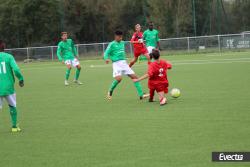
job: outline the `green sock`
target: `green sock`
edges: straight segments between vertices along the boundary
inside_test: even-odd
[[[137,92],[140,97],[143,96],[144,92],[143,94],[141,83],[140,85],[140,82],[134,82],[134,86],[136,87]]]
[[[71,69],[67,69],[66,72],[65,79],[68,80],[69,78]]]
[[[110,88],[109,91],[113,91],[119,83],[117,80],[114,80],[112,83]]]
[[[77,69],[76,72],[75,76],[75,80],[78,80],[79,78],[80,73],[81,69]]]
[[[16,107],[9,106],[10,112],[12,123],[12,127],[16,127],[17,125],[17,111]]]

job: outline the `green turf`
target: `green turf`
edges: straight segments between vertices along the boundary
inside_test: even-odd
[[[250,102],[250,93],[249,89],[250,77],[250,59],[249,52],[238,53],[208,54],[171,56],[165,57],[173,62],[173,69],[168,73],[171,87],[181,88],[182,96],[178,99],[168,98],[169,104],[160,108],[158,102],[150,103],[146,101],[139,101],[132,83],[129,79],[125,78],[115,91],[113,99],[110,103],[104,99],[112,79],[112,72],[111,65],[106,65],[100,60],[82,61],[83,69],[81,76],[82,86],[72,84],[68,87],[63,86],[65,67],[58,62],[42,63],[20,64],[25,77],[25,85],[23,89],[17,88],[17,96],[20,122],[23,132],[19,134],[11,134],[9,114],[6,104],[0,115],[0,167],[73,167],[77,166],[86,167],[201,167],[218,166],[222,167],[235,166],[240,167],[249,166],[250,163],[211,163],[211,151],[250,151]],[[135,72],[139,75],[145,74],[146,62],[134,66]],[[144,90],[147,91],[147,82],[143,81]]]

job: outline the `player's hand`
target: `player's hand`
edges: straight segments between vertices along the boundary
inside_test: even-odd
[[[143,39],[139,39],[138,41],[139,43],[143,43]]]
[[[133,82],[138,82],[140,80],[136,79],[132,79]]]
[[[24,86],[24,81],[22,80],[19,81],[19,86],[22,87]]]
[[[111,60],[105,60],[105,63],[108,64],[109,64],[109,61]]]

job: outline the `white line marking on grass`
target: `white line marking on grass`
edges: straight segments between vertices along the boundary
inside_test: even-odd
[[[218,61],[212,60],[213,61],[209,60],[203,60],[183,61],[175,62],[177,61],[172,61],[173,65],[192,65],[196,64],[194,65],[205,64],[218,64],[235,63],[250,63],[250,58],[248,58],[244,61],[243,61],[244,59],[245,58],[241,59],[226,59]],[[101,68],[110,67],[110,65],[91,65],[90,68]],[[135,67],[138,67],[145,66],[145,64],[139,64],[135,65]]]
[[[250,63],[250,58],[234,58],[230,59],[219,59],[201,60],[178,60],[172,61],[170,62],[174,64],[172,65],[193,65],[210,64],[219,64],[236,63]],[[44,69],[54,69],[65,68],[65,66],[60,66],[52,64],[52,66],[47,66],[45,68],[42,64],[37,67],[33,66],[32,67],[22,68],[22,70],[27,70]],[[86,68],[110,68],[111,66],[111,64],[107,65],[106,64],[100,65],[94,65],[92,64],[88,66],[84,65],[83,64],[83,69]],[[147,65],[145,64],[136,64],[135,67],[144,67]]]

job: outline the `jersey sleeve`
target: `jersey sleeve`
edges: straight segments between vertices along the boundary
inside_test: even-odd
[[[170,62],[166,61],[167,70],[168,69],[172,69],[172,64]]]
[[[10,65],[15,75],[18,79],[19,81],[23,81],[24,80],[23,75],[22,75],[18,66],[14,58],[11,56],[10,61]]]
[[[72,39],[71,41],[71,45],[74,57],[75,56],[76,58],[77,54],[77,51],[74,43]]]
[[[153,76],[154,74],[154,70],[153,65],[149,65],[148,70],[148,72],[149,78]]]
[[[146,30],[143,34],[143,40],[146,40],[147,32],[146,34]]]
[[[135,33],[134,33],[130,41],[133,42],[134,42],[136,37]]]
[[[156,41],[159,42],[159,32],[157,30],[156,37]]]
[[[59,61],[62,61],[62,55],[61,57],[62,49],[60,44],[59,42],[57,49],[57,56]]]
[[[109,43],[109,44],[104,53],[104,60],[107,60],[109,57],[112,50],[112,43]]]

